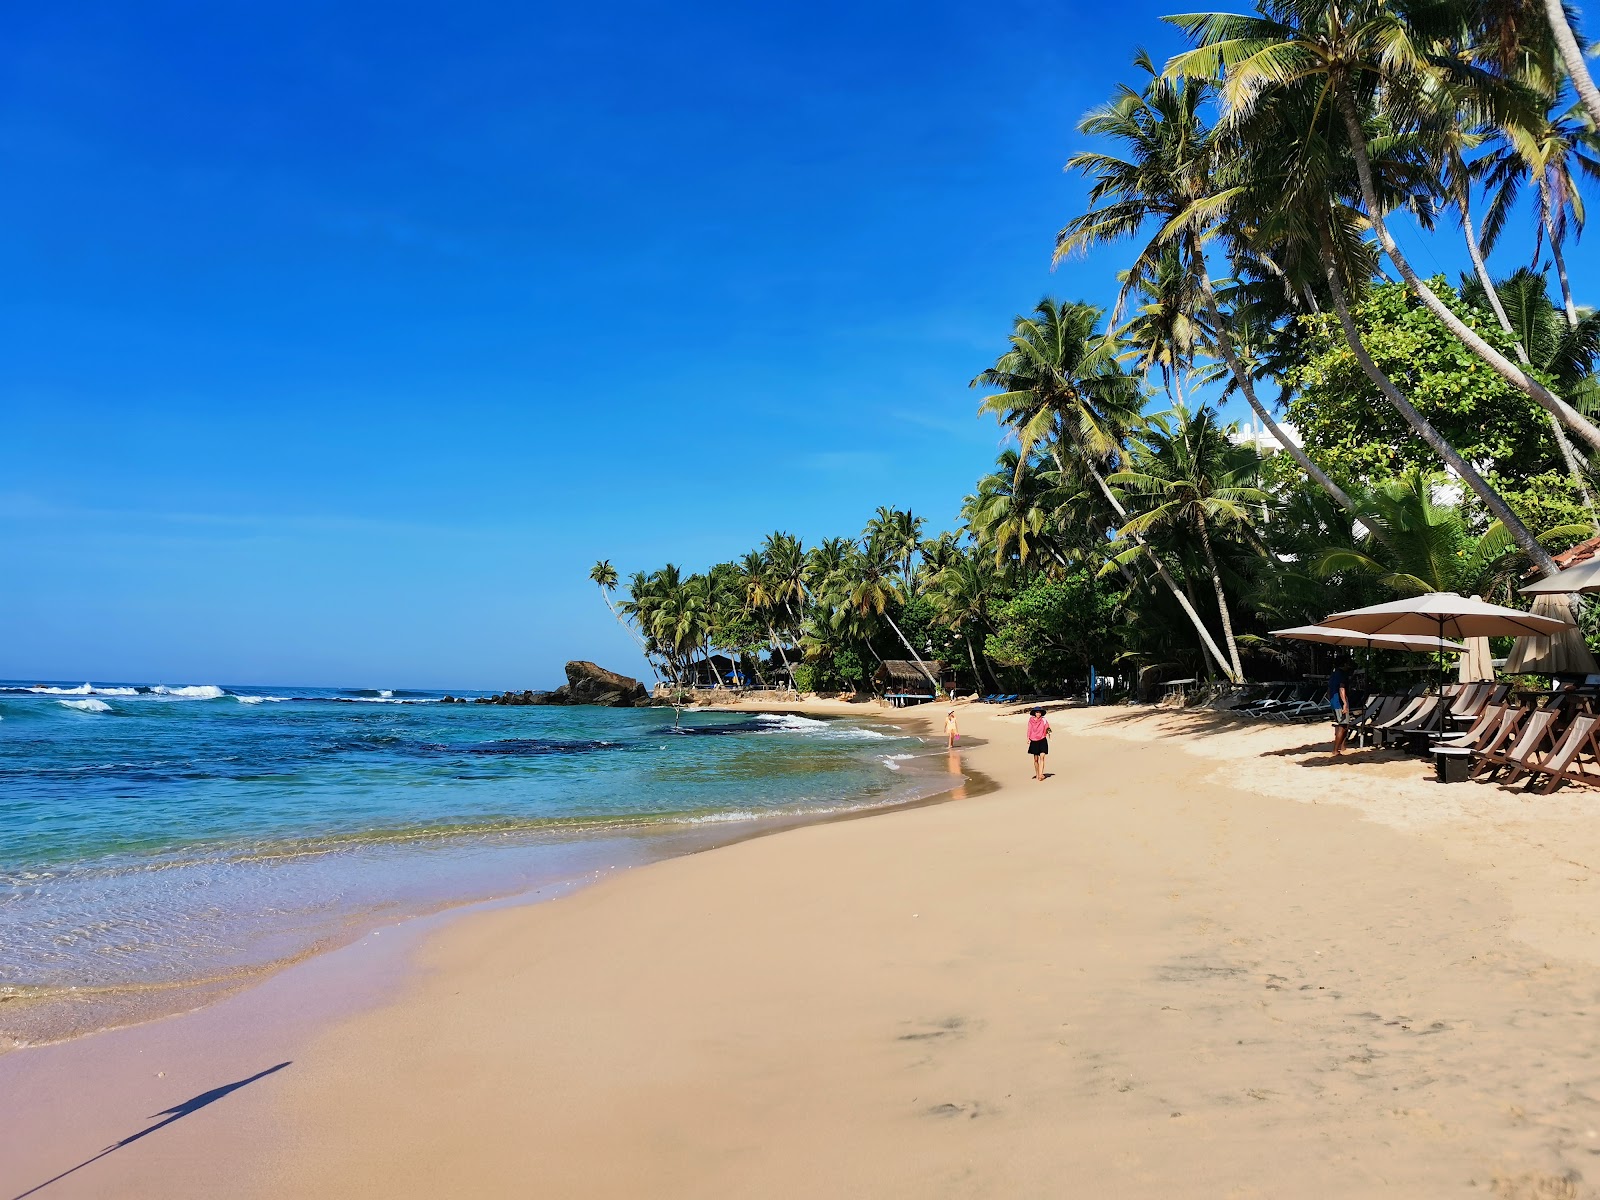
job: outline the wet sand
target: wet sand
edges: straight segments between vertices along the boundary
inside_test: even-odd
[[[552,903],[480,911],[419,932],[393,965],[404,981],[375,1007],[271,1041],[245,1028],[199,1073],[174,1081],[128,1068],[127,1035],[160,1036],[177,1062],[184,1019],[0,1059],[34,1059],[35,1090],[16,1074],[0,1081],[3,1128],[36,1132],[5,1152],[3,1200],[148,1125],[146,1115],[289,1061],[37,1193],[42,1196],[1127,1196],[1589,1196],[1600,1178],[1600,937],[1591,867],[1600,857],[1593,793],[1527,799],[1491,786],[1431,784],[1418,760],[1362,754],[1327,762],[1325,726],[1245,728],[1195,715],[1108,710],[1055,713],[1051,780],[1031,781],[1020,717],[967,707],[962,761],[999,785],[985,796],[783,833],[636,870]],[[200,1014],[189,1029],[227,1042],[229,1005],[264,996],[285,977]],[[72,1122],[74,1086],[92,1120]]]

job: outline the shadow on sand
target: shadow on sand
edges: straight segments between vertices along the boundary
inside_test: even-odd
[[[24,1200],[81,1169],[203,1108],[244,1087],[291,1065],[287,1060],[248,1077],[201,1093],[173,1107],[152,1115],[149,1119],[166,1118],[114,1143],[95,1155],[49,1179],[17,1195],[13,1200]]]

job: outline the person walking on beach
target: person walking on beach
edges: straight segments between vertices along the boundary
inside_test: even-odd
[[[1348,734],[1348,729],[1345,719],[1349,709],[1344,676],[1341,668],[1335,667],[1329,677],[1328,684],[1328,693],[1333,725],[1333,744],[1332,755],[1337,756],[1342,754]]]
[[[950,709],[947,714],[945,729],[947,736],[947,748],[954,749],[958,743],[960,735],[955,709]]]
[[[1027,726],[1028,752],[1033,760],[1035,778],[1039,781],[1046,779],[1045,762],[1048,751],[1048,739],[1051,729],[1042,707],[1037,707],[1031,710]]]

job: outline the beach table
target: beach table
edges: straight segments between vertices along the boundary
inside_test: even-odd
[[[1176,699],[1176,706],[1181,707],[1185,706],[1186,694],[1185,687],[1198,683],[1198,678],[1186,678],[1176,680],[1166,681],[1163,685],[1166,690],[1163,703]]]

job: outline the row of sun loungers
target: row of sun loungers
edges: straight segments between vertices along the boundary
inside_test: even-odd
[[[1270,684],[1240,694],[1236,692],[1219,698],[1209,706],[1224,709],[1235,716],[1288,723],[1327,719],[1329,712],[1325,685],[1314,683]]]
[[[1566,781],[1600,786],[1600,712],[1595,711],[1596,694],[1574,689],[1522,700],[1510,694],[1509,684],[1452,685],[1442,693],[1376,696],[1346,722],[1352,737],[1381,744],[1404,743],[1414,748],[1425,747],[1434,757],[1440,780],[1453,782],[1465,779],[1523,785],[1525,789],[1548,795]]]

